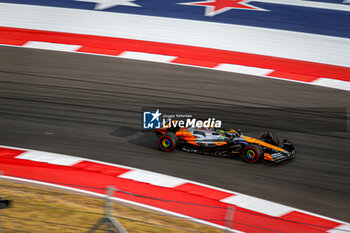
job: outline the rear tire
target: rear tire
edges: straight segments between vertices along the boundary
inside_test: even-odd
[[[245,161],[245,162],[250,163],[256,163],[260,162],[264,160],[264,153],[262,149],[259,145],[253,144],[246,146],[243,151],[243,157]]]
[[[171,132],[167,132],[167,133],[160,136],[159,139],[158,143],[161,150],[163,150],[165,152],[170,152],[174,150],[176,148],[177,144],[177,138],[175,134]]]
[[[272,132],[267,131],[259,138],[263,141],[266,142],[275,146],[279,146],[279,140],[276,134]]]

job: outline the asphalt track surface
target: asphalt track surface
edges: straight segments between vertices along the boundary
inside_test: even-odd
[[[309,107],[349,107],[350,99],[350,92],[296,83],[204,69],[107,57],[11,47],[0,47],[0,144],[79,156],[140,168],[187,179],[243,193],[350,222],[350,153],[350,134],[344,127],[344,119],[339,119],[337,132],[320,128],[318,133],[307,128],[315,119],[307,113],[302,121],[277,121],[273,127],[278,131],[279,136],[290,139],[297,148],[297,156],[294,160],[277,164],[247,164],[239,159],[206,156],[178,151],[171,153],[161,152],[157,147],[156,137],[150,133],[140,132],[143,107],[157,108],[173,106],[190,109],[194,106],[225,106],[218,109],[214,117],[228,119],[236,114],[222,109],[234,105],[236,110],[242,108],[239,122],[227,120],[231,127],[239,127],[255,136],[267,127],[263,122],[250,117],[258,110],[246,110],[246,107],[271,107],[276,108],[295,107],[305,109]],[[321,120],[319,126],[324,126]]]

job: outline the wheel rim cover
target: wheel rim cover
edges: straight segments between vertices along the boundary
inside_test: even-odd
[[[169,139],[163,139],[162,141],[162,145],[164,148],[168,148],[172,145],[171,144]]]
[[[255,152],[252,150],[248,150],[246,154],[248,159],[253,159],[255,156]]]

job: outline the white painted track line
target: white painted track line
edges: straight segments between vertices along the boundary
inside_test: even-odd
[[[132,59],[148,61],[159,62],[169,62],[177,58],[178,57],[173,56],[169,56],[163,55],[146,53],[138,52],[131,52],[127,51],[120,54],[118,57]]]
[[[343,233],[350,232],[350,224],[343,224],[339,226],[327,231],[329,233]]]
[[[243,195],[234,195],[221,200],[221,202],[223,202],[234,205],[254,211],[273,216],[278,217],[282,216],[294,210],[290,207],[276,203],[257,198],[249,196]]]
[[[325,78],[320,78],[312,82],[311,83],[311,84],[325,87],[334,88],[343,90],[350,91],[350,82],[340,80]]]
[[[267,69],[265,69],[254,67],[238,65],[230,64],[221,64],[214,68],[216,70],[224,71],[241,73],[251,75],[265,76],[269,74],[275,70]]]
[[[172,188],[186,183],[186,181],[182,179],[169,176],[157,173],[139,170],[132,170],[134,171],[129,171],[118,176],[118,177],[122,178],[129,179],[136,181],[143,182],[158,186]]]
[[[79,50],[78,49],[82,46],[78,45],[60,44],[56,43],[42,42],[34,41],[30,41],[23,45],[23,47],[41,49],[59,51],[63,51],[67,52]]]
[[[65,166],[72,166],[82,161],[84,161],[84,159],[77,157],[59,154],[46,152],[36,151],[27,151],[15,157],[18,159],[21,159],[47,163]]]

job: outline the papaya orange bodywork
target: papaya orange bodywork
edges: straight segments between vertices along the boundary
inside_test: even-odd
[[[251,137],[243,136],[241,137],[243,138],[249,143],[253,143],[257,144],[261,146],[264,146],[269,148],[274,149],[278,151],[283,151],[285,150],[281,148],[265,142]]]
[[[218,146],[226,145],[228,143],[225,141],[221,141],[223,142],[213,142]]]
[[[274,161],[274,160],[269,153],[264,153],[264,159],[270,161]]]

